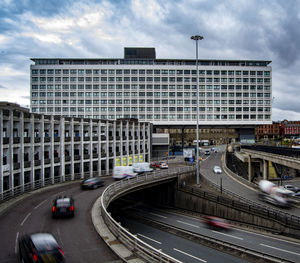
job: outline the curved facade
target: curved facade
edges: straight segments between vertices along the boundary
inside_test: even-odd
[[[0,155],[1,159],[0,166],[0,179],[1,195],[13,188],[23,192],[26,187],[36,188],[36,184],[41,187],[47,184],[80,178],[106,174],[110,174],[115,165],[123,165],[150,160],[150,123],[141,123],[134,119],[105,120],[47,115],[32,113],[16,104],[4,102],[0,102]]]

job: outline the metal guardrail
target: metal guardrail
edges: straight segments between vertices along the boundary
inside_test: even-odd
[[[130,179],[125,179],[114,183],[108,186],[104,191],[101,197],[101,214],[105,223],[110,230],[129,250],[133,251],[148,262],[171,262],[178,263],[181,262],[172,257],[164,253],[160,250],[154,248],[149,245],[141,240],[121,226],[122,225],[115,221],[107,210],[109,203],[124,193],[138,186],[144,185],[153,182],[161,181],[176,177],[180,174],[194,171],[194,167],[185,167],[183,168],[169,169],[165,171],[160,171],[156,172],[148,173],[144,175],[140,175]]]
[[[34,183],[30,182],[23,185],[20,185],[2,192],[1,194],[0,192],[0,204],[11,199],[21,195],[27,192],[29,192],[40,189],[47,186],[65,182],[79,180],[90,177],[90,174],[91,173],[87,172],[83,174],[79,173],[74,174],[74,179],[72,179],[72,175],[67,175],[66,174],[64,182],[62,177],[61,176],[57,176],[53,178],[53,182],[52,183],[52,178],[46,178],[43,183],[41,179],[34,181]],[[94,178],[100,174],[97,171],[92,174]],[[107,175],[106,174],[104,170],[101,174],[101,176]]]

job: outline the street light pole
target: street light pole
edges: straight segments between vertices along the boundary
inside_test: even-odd
[[[197,97],[196,95],[197,103],[197,110],[196,119],[197,123],[196,126],[197,130],[196,139],[197,143],[196,148],[196,177],[198,187],[200,183],[199,180],[199,173],[200,175],[199,166],[199,80],[198,61],[198,40],[202,40],[203,38],[203,36],[197,35],[193,35],[195,36],[191,36],[191,39],[196,41],[196,68],[197,86],[196,90],[197,92]]]

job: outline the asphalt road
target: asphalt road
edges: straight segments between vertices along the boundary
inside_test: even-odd
[[[78,182],[52,188],[30,196],[8,208],[5,212],[0,215],[0,263],[18,262],[17,247],[17,238],[23,234],[37,232],[49,232],[53,234],[64,251],[67,262],[76,263],[99,262],[121,262],[118,258],[98,235],[94,228],[91,218],[91,209],[94,202],[101,194],[106,186],[93,190],[81,190]],[[57,195],[71,195],[75,201],[75,218],[52,219],[51,215],[52,201]],[[106,185],[113,181],[111,177],[104,179]]]
[[[299,262],[300,254],[300,240],[282,239],[278,236],[274,236],[252,232],[237,228],[231,227],[231,231],[221,231],[214,229],[207,228],[202,219],[198,217],[193,217],[177,213],[171,210],[165,209],[160,209],[141,204],[133,208],[130,204],[128,211],[123,209],[127,213],[118,215],[118,220],[127,228],[141,239],[168,254],[184,262],[198,262],[203,260],[206,262],[245,262],[240,259],[198,244],[188,241],[173,235],[151,228],[151,227],[128,218],[127,214],[133,214],[138,217],[152,219],[161,223],[171,225],[199,234],[203,235],[260,252],[264,253],[295,262]],[[179,258],[178,250],[182,251]]]

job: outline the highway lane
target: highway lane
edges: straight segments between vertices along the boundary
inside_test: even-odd
[[[158,236],[152,235],[148,232],[144,232],[140,226],[136,226],[132,221],[128,226],[128,215],[134,215],[142,218],[146,218],[170,225],[178,227],[192,232],[210,237],[233,244],[271,255],[295,262],[299,262],[300,254],[300,241],[292,239],[284,239],[279,236],[275,236],[258,233],[233,227],[230,231],[219,231],[207,228],[200,217],[193,217],[174,212],[174,211],[166,209],[161,209],[141,204],[126,211],[126,213],[118,216],[118,219],[127,227],[134,233],[141,233],[146,236],[156,240]],[[178,249],[183,249],[176,243]],[[219,262],[217,261],[209,261],[212,262]],[[228,262],[235,262],[233,261],[225,261]],[[171,238],[169,242],[173,241]],[[203,251],[202,245],[201,250]]]
[[[119,259],[99,236],[94,229],[91,218],[91,209],[94,202],[101,194],[105,187],[94,190],[88,190],[82,191],[78,182],[70,184],[44,190],[39,193],[30,196],[8,208],[5,212],[0,215],[0,263],[17,262],[17,238],[25,233],[40,232],[49,232],[53,234],[63,249],[67,262],[77,263],[96,262],[108,262],[112,261],[117,262]],[[59,195],[71,195],[75,200],[75,218],[52,219],[51,214],[52,200]],[[104,178],[106,185],[112,182],[113,178]]]
[[[201,262],[206,263],[218,263],[222,262],[231,263],[245,263],[249,261],[247,261],[213,249],[193,242],[188,240],[166,232],[159,230],[147,225],[128,218],[122,218],[122,225],[130,230],[134,234],[138,236],[142,240],[157,249],[161,249],[165,253],[173,257],[182,262],[197,263]]]
[[[200,167],[200,172],[205,178],[214,183],[220,186],[222,181],[222,188],[228,190],[242,197],[270,208],[280,210],[281,212],[288,213],[292,215],[299,216],[300,218],[300,208],[294,207],[289,209],[273,206],[265,202],[261,201],[258,197],[258,191],[252,188],[241,183],[236,179],[228,175],[224,172],[224,170],[222,174],[215,174],[213,171],[214,164],[222,167],[222,163],[221,159],[222,155],[222,152],[225,148],[224,144],[220,146],[216,147],[218,149],[218,153],[212,153],[208,156],[203,156],[205,159],[201,162]]]

